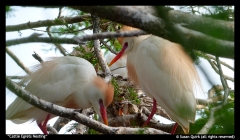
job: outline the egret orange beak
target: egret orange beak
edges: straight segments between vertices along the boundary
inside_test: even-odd
[[[128,43],[126,42],[123,47],[122,49],[115,57],[108,65],[109,67],[113,64],[120,58],[121,58],[121,57],[124,53],[124,52],[128,46]]]
[[[106,109],[104,105],[103,106],[103,102],[101,98],[99,101],[100,109],[101,116],[104,124],[107,125],[108,125],[108,121]]]

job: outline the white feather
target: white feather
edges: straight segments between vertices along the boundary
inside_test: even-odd
[[[44,100],[61,105],[64,105],[63,101],[72,95],[72,97],[76,103],[80,108],[88,108],[93,106],[99,114],[99,106],[98,102],[100,98],[105,99],[104,95],[101,90],[92,83],[94,78],[97,77],[95,70],[92,64],[84,59],[76,57],[68,56],[62,57],[54,58],[46,62],[42,63],[42,67],[40,66],[30,77],[31,80],[26,87],[25,90],[27,90],[32,94]],[[23,123],[29,120],[36,120],[40,122],[45,119],[48,113],[37,108],[28,103],[21,99],[22,98],[17,97],[9,106],[6,111],[6,119],[9,119],[15,123]],[[23,115],[13,119],[10,118],[19,113],[22,113]],[[96,98],[92,98],[93,95]],[[50,116],[54,118],[54,115]]]

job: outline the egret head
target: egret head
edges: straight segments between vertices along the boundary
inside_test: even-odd
[[[114,93],[114,87],[110,84],[105,83],[105,81],[99,77],[96,77],[93,82],[94,86],[93,86],[90,91],[92,92],[87,93],[90,101],[96,113],[100,116],[101,116],[102,120],[105,125],[108,125],[108,122],[106,109],[111,103],[113,99]]]

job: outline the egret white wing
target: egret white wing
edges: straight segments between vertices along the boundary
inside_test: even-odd
[[[188,120],[194,122],[195,118],[196,104],[195,98],[193,92],[193,81],[195,77],[195,73],[190,73],[186,72],[190,69],[191,72],[192,68],[187,67],[187,64],[190,58],[184,58],[178,57],[178,53],[183,53],[176,44],[155,36],[150,36],[139,45],[135,55],[135,67],[138,77],[139,86],[143,89],[144,92],[150,96],[156,98],[157,102],[169,115],[173,120],[178,121],[182,127],[188,128]],[[174,54],[176,57],[173,58],[170,54]],[[174,51],[171,53],[168,51]]]
[[[61,57],[54,60],[55,61],[50,61],[42,64],[44,69],[40,69],[31,75],[31,80],[25,89],[36,96],[40,98],[53,103],[62,101],[67,98],[71,94],[77,92],[82,93],[84,86],[87,82],[89,78],[91,78],[96,75],[95,69],[93,67],[89,62],[81,58],[77,59],[74,57]],[[10,104],[6,112],[6,117],[8,118],[21,111],[34,107],[18,97],[14,102]]]

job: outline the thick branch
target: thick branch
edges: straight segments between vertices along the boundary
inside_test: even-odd
[[[153,34],[162,37],[169,35],[169,31],[166,31],[167,24],[161,19],[153,15],[155,14],[148,11],[148,13],[133,6],[90,6],[92,7],[86,6],[71,6],[72,8],[95,14],[103,18],[117,22],[127,25],[139,28],[149,33],[149,34]],[[181,39],[182,40],[175,41],[176,39],[175,33],[171,33],[172,37],[167,39],[180,43],[187,47],[192,48],[198,50],[215,55],[222,56],[220,57],[234,58],[234,42],[226,41],[214,38],[202,33],[199,37],[199,33],[196,31],[190,33],[190,30],[186,29],[179,28],[175,25],[175,29]],[[209,19],[216,23],[220,20]],[[203,24],[202,23],[203,27],[211,25],[211,24],[207,25]],[[169,24],[168,27],[173,28]],[[234,32],[231,30],[229,34]],[[167,18],[163,16],[162,18]],[[225,33],[225,31],[222,32]]]
[[[91,128],[93,128],[98,131],[104,133],[114,133],[110,131],[109,131],[108,127],[94,120],[89,120],[89,118],[77,112],[73,109],[70,109],[59,106],[49,102],[43,100],[35,96],[24,90],[15,83],[10,80],[10,79],[6,77],[6,87],[12,92],[16,94],[16,95],[32,105],[50,113],[55,114],[55,115],[71,119],[79,122],[90,127]]]
[[[192,30],[186,28],[181,26],[180,24],[177,24],[173,26],[173,29],[175,33],[181,42],[185,47],[191,48],[197,50],[203,51],[203,52],[219,56],[224,57],[230,58],[234,58],[234,42],[227,41],[214,38],[210,36],[203,34],[203,33]]]
[[[68,24],[81,22],[86,20],[86,18],[90,18],[90,14],[88,14],[84,15],[75,17],[57,18],[54,20],[42,20],[35,22],[30,22],[30,21],[26,23],[16,25],[12,25],[6,26],[6,32],[17,31],[28,29],[36,28],[41,27],[49,26],[64,25]]]
[[[7,76],[6,79],[6,87],[12,92],[16,94],[16,95],[32,105],[50,113],[59,116],[71,119],[83,124],[100,132],[106,134],[136,134],[140,131],[143,131],[143,133],[154,134],[169,134],[164,132],[163,131],[150,128],[143,128],[145,129],[139,128],[134,128],[114,127],[110,127],[103,124],[94,120],[90,119],[89,118],[73,109],[65,108],[54,104],[43,100],[35,96],[24,90],[15,83],[11,81]]]
[[[100,17],[120,23],[138,28],[143,30],[149,33],[159,36],[164,36],[165,33],[166,35],[165,25],[164,21],[158,17],[154,16],[150,13],[144,11],[138,8],[135,8],[138,6],[69,6],[71,7],[75,9],[76,9],[96,15]],[[152,25],[150,26],[145,26],[147,25]]]
[[[178,10],[170,10],[167,15],[167,19],[169,22],[178,23],[183,23],[187,24],[187,27],[193,30],[195,30],[201,32],[210,36],[225,40],[232,41],[234,41],[234,22],[230,21],[218,20],[199,16],[185,12]],[[162,12],[157,12],[160,13]]]

